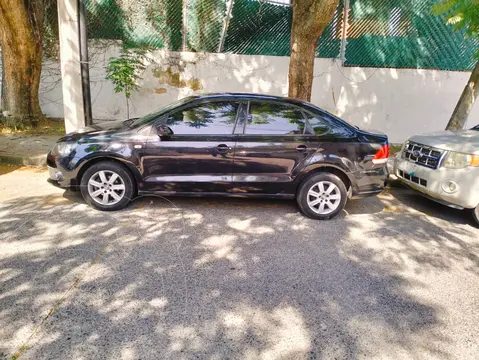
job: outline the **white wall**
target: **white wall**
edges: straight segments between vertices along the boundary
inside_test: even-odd
[[[413,134],[443,129],[471,73],[431,70],[342,67],[339,62],[328,59],[317,59],[315,65],[315,77],[312,94],[313,103],[360,127],[377,129],[388,134],[391,142],[401,142],[407,137]],[[132,95],[131,116],[144,115],[178,99],[193,94],[217,92],[249,92],[279,95],[287,95],[289,57],[191,53],[179,53],[156,51],[148,55],[151,59],[140,83],[140,90]],[[126,119],[126,105],[122,95],[114,93],[112,84],[105,79],[105,66],[109,57],[118,54],[118,46],[101,47],[90,49],[91,61],[90,74],[92,85],[93,118],[98,119]],[[61,98],[61,86],[41,92],[43,110],[50,116],[61,117],[63,113]],[[164,71],[168,68],[179,75],[179,79],[189,83],[184,87],[173,86],[153,75],[159,68]],[[468,125],[479,123],[479,105],[475,105]],[[46,76],[42,83],[42,89],[55,80]],[[201,85],[201,90],[193,91],[190,84]]]

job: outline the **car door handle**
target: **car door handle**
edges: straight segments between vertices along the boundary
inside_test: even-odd
[[[298,145],[296,148],[297,151],[302,152],[306,151],[309,149],[305,146],[307,145]]]
[[[225,153],[229,151],[230,149],[230,147],[225,144],[219,144],[217,147],[218,152],[223,153]]]

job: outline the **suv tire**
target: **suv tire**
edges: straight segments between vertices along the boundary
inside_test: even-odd
[[[86,170],[82,177],[80,187],[82,196],[88,204],[96,209],[104,211],[112,211],[122,209],[128,204],[135,194],[135,183],[129,171],[122,165],[112,161],[103,161],[93,165]]]
[[[347,200],[347,191],[344,182],[337,176],[333,174],[325,172],[313,174],[302,182],[297,193],[296,200],[303,214],[313,219],[322,220],[331,219],[340,213],[345,207]]]

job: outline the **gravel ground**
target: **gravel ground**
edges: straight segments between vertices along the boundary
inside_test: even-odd
[[[405,189],[393,188],[379,197],[350,202],[338,218],[323,223],[302,217],[293,201],[228,199],[140,198],[123,211],[108,213],[95,211],[86,206],[78,195],[57,189],[46,183],[46,171],[11,168],[0,172],[0,256],[0,359],[10,359],[16,352],[23,359],[317,359],[479,359],[479,231],[465,213],[437,205]]]

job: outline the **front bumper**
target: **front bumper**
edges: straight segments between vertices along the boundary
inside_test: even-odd
[[[394,171],[395,175],[404,183],[428,197],[441,203],[456,208],[475,208],[479,203],[479,168],[451,169],[441,167],[437,169],[433,169],[422,166],[402,158],[400,154],[395,157]],[[451,190],[450,185],[452,184],[455,189]]]
[[[62,188],[66,188],[70,187],[70,184],[65,182],[65,178],[61,171],[57,170],[59,169],[48,166],[48,170],[49,174],[48,182],[57,187]]]
[[[49,175],[48,182],[57,187],[62,188],[68,188],[76,186],[76,172],[65,169],[62,165],[62,159],[55,157],[50,152],[47,156],[47,164]]]

